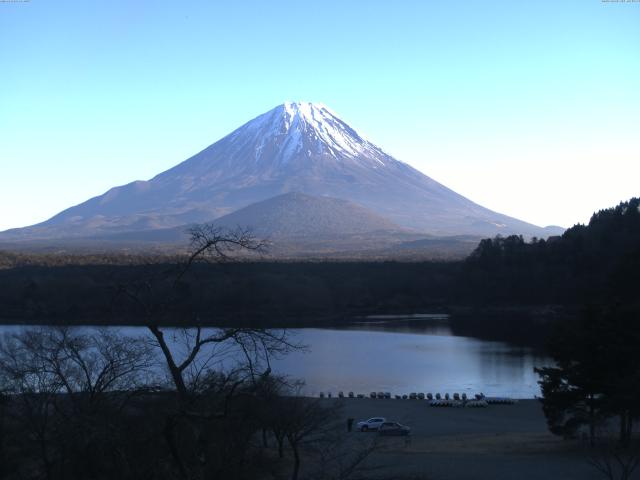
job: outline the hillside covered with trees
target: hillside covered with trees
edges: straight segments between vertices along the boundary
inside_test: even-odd
[[[464,298],[474,298],[491,303],[517,303],[582,304],[586,302],[637,302],[636,286],[640,275],[640,198],[634,198],[613,208],[602,210],[593,215],[588,225],[577,225],[567,230],[562,236],[525,242],[521,236],[498,237],[482,240],[476,249],[466,261],[460,277],[465,286],[460,295]]]

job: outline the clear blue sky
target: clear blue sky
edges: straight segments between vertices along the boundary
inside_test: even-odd
[[[275,1],[95,1],[33,0],[23,3],[0,3],[0,229],[36,223],[111,187],[137,179],[147,179],[194,154],[248,120],[288,99],[324,102],[359,131],[393,155],[475,201],[493,209],[539,224],[570,224],[587,221],[592,211],[640,194],[640,2],[564,1]]]

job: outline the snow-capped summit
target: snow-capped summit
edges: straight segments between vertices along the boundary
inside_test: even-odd
[[[352,129],[324,104],[307,102],[286,102],[282,105],[284,112],[284,124],[285,132],[288,133],[292,130],[299,132],[301,136],[305,134],[310,135],[316,140],[316,147],[319,152],[325,151],[335,157],[340,154],[351,156],[356,156],[367,153],[375,153],[378,148],[367,141]],[[274,109],[279,113],[280,107]]]
[[[255,146],[254,157],[255,162],[272,161],[282,164],[288,163],[299,156],[326,155],[337,159],[344,156],[351,158],[361,157],[381,164],[386,155],[382,150],[361,136],[323,104],[307,102],[285,102],[285,103],[257,117],[230,134],[229,137],[235,146],[242,149],[246,141]],[[273,148],[280,149],[274,157]]]
[[[488,235],[516,233],[544,237],[549,234],[544,229],[486,209],[442,185],[403,162],[397,160],[363,137],[327,107],[319,103],[287,102],[253,119],[192,157],[147,181],[138,181],[111,189],[107,192],[68,209],[38,225],[5,233],[14,238],[100,235],[106,233],[180,226],[193,222],[208,222],[254,203],[290,192],[341,199],[355,203],[401,226],[436,235]]]

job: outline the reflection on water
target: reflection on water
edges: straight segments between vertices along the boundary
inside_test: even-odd
[[[394,394],[417,392],[463,393],[472,394],[481,392],[491,396],[512,396],[518,398],[532,398],[540,393],[533,367],[551,364],[549,360],[526,348],[513,346],[503,343],[452,335],[448,325],[442,318],[413,318],[401,321],[384,318],[368,318],[361,322],[338,329],[295,329],[290,331],[295,341],[309,346],[305,352],[297,351],[272,362],[273,371],[306,381],[305,394],[316,395],[320,392],[331,392],[335,395],[339,391],[367,394],[372,391],[388,391]],[[117,327],[122,334],[150,339],[146,329],[139,327]],[[2,326],[0,332],[16,331],[24,327]]]
[[[307,329],[296,330],[296,340],[311,347],[308,353],[296,352],[274,363],[276,371],[306,380],[307,393],[350,391],[367,394],[372,391],[388,391],[394,394],[417,392],[455,392],[471,394],[482,392],[488,395],[532,398],[540,393],[533,367],[551,364],[549,360],[526,348],[511,346],[503,343],[450,335],[447,324],[414,326],[406,325],[393,330],[388,326],[363,326],[341,330]]]
[[[378,315],[376,316],[368,316],[361,320],[349,323],[341,327],[335,327],[336,330],[351,330],[382,331],[398,333],[411,333],[437,335],[453,335],[449,324],[447,315],[416,315],[410,316]]]

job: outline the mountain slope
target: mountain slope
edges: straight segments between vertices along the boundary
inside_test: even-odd
[[[248,206],[213,221],[214,225],[227,228],[242,227],[249,227],[254,234],[260,237],[282,238],[327,236],[331,237],[380,231],[399,232],[406,231],[392,222],[352,202],[333,198],[311,196],[294,192],[277,196]]]
[[[288,102],[252,120],[187,160],[147,181],[138,181],[112,189],[102,195],[70,208],[36,226],[6,232],[2,238],[41,238],[95,235],[170,227],[212,220],[251,204],[285,193],[295,191],[314,196],[329,196],[354,202],[400,225],[439,235],[473,234],[485,236],[516,233],[543,236],[549,235],[544,229],[489,210],[474,203],[386,153],[365,139],[322,104]]]
[[[349,201],[326,197],[316,197],[293,192],[255,203],[212,221],[212,226],[226,229],[249,228],[253,236],[267,244],[267,248],[260,254],[260,258],[282,258],[297,259],[301,258],[390,259],[461,258],[470,253],[482,237],[431,237],[416,231],[401,227],[361,206]],[[58,251],[78,250],[97,251],[121,250],[132,251],[174,251],[188,245],[191,224],[177,227],[120,232],[89,237],[50,239],[46,241],[21,242],[20,247],[25,250]],[[10,249],[15,249],[17,245],[9,245]],[[7,245],[0,243],[0,249]]]

